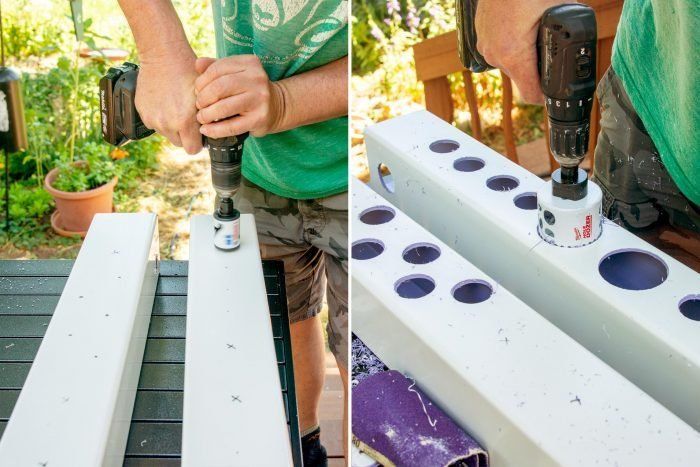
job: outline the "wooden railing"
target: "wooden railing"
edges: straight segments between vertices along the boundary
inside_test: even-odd
[[[475,89],[470,71],[464,68],[459,59],[456,32],[450,32],[421,42],[413,47],[417,78],[424,83],[425,102],[427,109],[444,120],[452,122],[454,115],[454,105],[447,76],[453,73],[462,73],[465,81],[466,98],[470,113],[472,134],[477,140],[481,140],[481,126]],[[583,2],[595,9],[598,28],[596,80],[600,80],[611,63],[612,46],[622,9],[623,0],[588,0]],[[518,158],[513,129],[512,112],[513,103],[512,84],[510,79],[501,71],[503,82],[503,115],[502,124],[505,138],[506,154],[509,159],[518,162]],[[597,100],[595,98],[591,121],[591,136],[589,146],[589,153],[592,158],[599,131],[599,110]],[[550,168],[554,168],[555,164],[550,154]]]

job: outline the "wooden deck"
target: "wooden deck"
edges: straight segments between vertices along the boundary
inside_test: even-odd
[[[342,446],[343,422],[343,396],[342,381],[333,355],[327,351],[326,356],[326,374],[324,388],[320,404],[320,413],[319,411],[322,439],[322,443],[327,450],[329,458],[328,463],[329,467],[341,467],[345,466],[345,460]]]

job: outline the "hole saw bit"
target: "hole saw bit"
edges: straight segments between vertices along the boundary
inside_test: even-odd
[[[537,43],[538,66],[541,88],[544,95],[549,125],[549,149],[560,167],[552,173],[551,179],[537,195],[540,221],[544,212],[548,212],[553,220],[547,229],[538,228],[539,235],[546,241],[559,246],[573,247],[586,245],[596,240],[600,235],[602,226],[602,192],[596,184],[588,181],[587,173],[579,167],[587,152],[590,132],[590,118],[596,85],[596,62],[597,28],[594,10],[583,4],[562,4],[545,10],[539,24]],[[493,68],[476,49],[477,37],[474,22],[478,0],[456,0],[459,52],[462,63],[473,72],[482,72]]]
[[[221,250],[235,250],[240,244],[240,212],[234,208],[233,198],[240,186],[243,144],[249,133],[245,133],[241,135],[215,139],[203,137],[203,144],[209,151],[211,166],[212,185],[216,193],[215,209],[213,214],[214,236],[214,245]],[[140,117],[135,107],[136,86],[139,69],[138,65],[127,62],[120,66],[110,68],[105,76],[100,81],[100,108],[103,138],[108,143],[115,146],[121,146],[131,141],[140,140],[152,135],[154,131],[146,127]]]

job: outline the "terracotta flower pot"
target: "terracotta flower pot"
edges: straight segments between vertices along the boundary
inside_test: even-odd
[[[88,229],[95,214],[100,213],[113,213],[113,194],[118,178],[114,177],[110,182],[91,190],[79,192],[67,192],[56,189],[52,185],[58,175],[58,168],[54,168],[46,175],[44,183],[45,188],[54,199],[56,206],[56,211],[52,217],[52,226],[57,233],[64,236],[79,235],[84,236]],[[76,163],[81,165],[85,163],[81,161]]]

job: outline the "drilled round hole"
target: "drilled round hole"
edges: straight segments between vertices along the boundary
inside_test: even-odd
[[[394,178],[389,168],[384,163],[380,163],[377,168],[378,175],[380,179],[381,184],[384,188],[386,190],[391,193],[394,193],[395,189],[395,185]]]
[[[439,248],[437,246],[427,243],[421,243],[412,245],[406,248],[403,253],[403,259],[409,263],[416,264],[426,264],[438,259],[441,253]]]
[[[435,288],[435,283],[433,279],[425,275],[413,275],[400,278],[395,285],[395,290],[397,294],[403,298],[414,299],[423,297],[431,293]]]
[[[431,151],[438,153],[448,153],[456,151],[460,147],[459,143],[453,140],[439,140],[431,143],[429,147]]]
[[[500,175],[489,178],[486,183],[488,188],[495,191],[509,191],[518,187],[519,183],[518,179],[514,177],[505,175]]]
[[[668,269],[665,263],[655,255],[646,251],[631,249],[615,251],[605,256],[599,264],[599,272],[606,281],[615,286],[628,290],[645,290],[653,288],[663,283],[668,275]]]
[[[356,241],[352,245],[351,254],[353,259],[362,260],[366,260],[374,258],[382,254],[385,248],[383,243],[379,240],[373,239],[364,239]]]
[[[378,225],[386,223],[392,220],[395,216],[395,210],[389,207],[385,206],[376,206],[367,209],[362,212],[359,217],[362,222],[366,224],[373,225]]]
[[[455,299],[461,303],[474,304],[483,302],[489,299],[493,293],[491,285],[484,281],[480,280],[469,280],[458,283],[452,290],[452,294]]]
[[[481,159],[473,157],[464,157],[456,160],[453,164],[454,169],[458,171],[465,172],[472,172],[477,171],[481,169],[485,166],[485,162]]]
[[[679,304],[679,310],[685,317],[695,321],[700,321],[700,293],[695,295],[690,295],[681,300]]]
[[[532,192],[528,192],[517,195],[514,199],[515,206],[521,209],[528,210],[535,210],[538,208],[537,197],[536,193]]]

